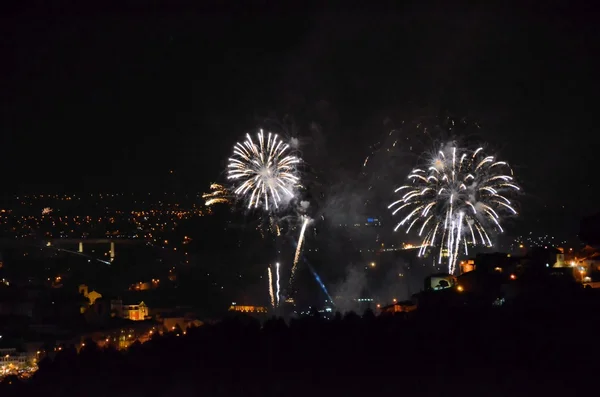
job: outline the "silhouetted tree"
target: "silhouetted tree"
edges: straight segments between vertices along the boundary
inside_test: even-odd
[[[368,308],[369,309],[366,309],[363,315],[363,319],[371,323],[375,320],[375,315],[372,309]]]
[[[474,396],[488,395],[492,389],[496,395],[514,395],[536,391],[546,396],[577,395],[586,385],[579,382],[582,368],[593,370],[592,357],[583,349],[574,348],[573,341],[563,335],[593,334],[600,331],[600,325],[588,319],[600,306],[600,302],[586,294],[583,301],[576,293],[564,301],[545,305],[508,308],[447,309],[432,312],[420,311],[410,316],[377,316],[369,310],[361,317],[351,311],[343,317],[337,312],[332,321],[320,317],[308,316],[294,319],[287,325],[282,318],[272,318],[262,324],[248,316],[235,316],[218,323],[191,329],[184,335],[171,332],[142,344],[135,342],[126,352],[118,351],[112,346],[102,349],[89,340],[78,352],[72,347],[63,348],[52,360],[51,355],[39,363],[39,370],[30,381],[8,385],[6,379],[0,386],[0,397],[39,395],[133,396],[186,394],[217,395],[281,395],[292,396],[321,395],[334,386],[336,394],[352,397],[369,395],[386,396],[429,394],[434,396],[442,389],[447,395]],[[556,367],[561,369],[560,383],[555,381]],[[564,366],[565,362],[577,362],[579,366]]]

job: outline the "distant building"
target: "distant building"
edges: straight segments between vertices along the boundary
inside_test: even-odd
[[[229,309],[229,311],[232,311],[246,313],[267,313],[268,311],[266,307],[260,306],[255,306],[241,305],[233,304]]]
[[[89,292],[87,297],[88,297],[89,300],[91,305],[93,305],[97,299],[103,298],[102,297],[102,295],[96,291],[94,290],[90,292]]]
[[[199,320],[190,318],[183,316],[185,317],[163,317],[159,320],[162,322],[164,328],[168,331],[172,331],[179,327],[182,330],[186,330],[187,328],[194,327],[198,327],[203,325],[203,322]]]
[[[90,292],[88,291],[89,287],[85,284],[81,284],[79,287],[79,293],[89,299],[90,306],[91,305],[93,305],[96,300],[103,297],[102,296],[99,292],[93,290]]]
[[[460,273],[462,274],[473,271],[476,269],[475,263],[475,259],[468,259],[460,262]]]
[[[85,284],[81,284],[78,288],[79,294],[87,298],[88,302],[84,302],[80,307],[81,314],[84,314],[88,311],[94,307],[94,303],[103,296],[98,292],[94,290],[90,292],[88,291],[89,287]]]
[[[143,291],[152,289],[157,288],[161,280],[157,279],[152,279],[151,281],[145,282],[138,282],[130,285],[129,290],[132,291]]]
[[[563,266],[559,267],[572,268],[574,278],[584,283],[592,283],[600,281],[600,252],[591,246],[587,246],[575,255],[569,255],[568,260],[564,260]]]
[[[111,303],[111,311],[118,317],[135,321],[140,321],[150,319],[149,313],[149,309],[143,301],[138,304],[129,305],[123,304],[122,300],[112,300]]]
[[[400,313],[405,312],[403,313],[411,312],[417,309],[417,305],[411,301],[404,301],[400,302],[385,306],[380,309],[381,313]]]
[[[565,267],[564,253],[559,249],[549,247],[547,248],[535,247],[528,251],[524,259],[532,265],[537,266],[544,268],[553,267]]]
[[[169,331],[176,329],[173,327],[178,327],[184,330],[190,327],[197,327],[203,325],[203,322],[197,319],[197,315],[192,309],[192,307],[180,306],[179,307],[169,308],[152,308],[150,312],[152,317],[159,323],[162,323],[164,328]]]
[[[26,366],[34,361],[35,357],[28,353],[22,352],[17,352],[16,348],[4,348],[0,350],[0,375],[6,371],[10,368],[14,368],[18,369]]]

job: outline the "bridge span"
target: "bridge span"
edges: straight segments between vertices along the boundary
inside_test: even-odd
[[[84,253],[84,244],[89,245],[109,244],[110,246],[109,256],[111,263],[116,258],[116,251],[115,247],[117,243],[121,245],[124,244],[143,244],[145,240],[139,239],[121,239],[99,238],[83,238],[79,239],[73,238],[56,238],[54,239],[45,239],[46,246],[53,246],[58,248],[67,245],[78,245],[78,253]]]
[[[94,238],[58,238],[12,239],[4,239],[0,239],[0,245],[27,245],[53,247],[59,249],[66,246],[78,246],[77,252],[71,251],[75,253],[84,253],[84,245],[110,245],[109,256],[111,262],[116,258],[116,251],[115,247],[117,244],[122,245],[132,245],[143,244],[146,242],[142,239],[130,239]]]
[[[81,243],[86,244],[109,244],[113,243],[121,245],[124,244],[143,244],[146,242],[142,239],[121,239],[99,238],[45,238],[41,241],[49,242],[53,245],[68,244],[77,244]]]

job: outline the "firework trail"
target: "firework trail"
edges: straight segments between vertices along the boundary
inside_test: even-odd
[[[280,301],[280,264],[278,263],[276,263],[276,305],[278,308]]]
[[[236,143],[228,165],[228,179],[234,182],[233,190],[236,195],[247,199],[249,208],[262,206],[267,211],[278,208],[280,203],[293,197],[295,188],[299,186],[299,179],[296,166],[301,161],[298,157],[288,154],[289,145],[280,140],[277,135],[269,132],[266,136],[261,129],[257,135],[257,143],[247,133],[245,141]]]
[[[419,256],[423,255],[428,246],[440,246],[438,263],[441,263],[443,256],[447,256],[449,273],[453,275],[462,244],[465,254],[468,254],[468,245],[477,245],[492,246],[490,235],[503,231],[500,223],[504,216],[517,214],[512,202],[506,196],[521,189],[514,181],[512,170],[506,162],[496,161],[494,157],[485,155],[482,148],[473,151],[459,147],[453,142],[449,142],[425,164],[418,168],[412,170],[408,178],[409,183],[394,190],[402,196],[387,208],[393,209],[393,216],[400,211],[403,217],[394,230],[404,227],[408,233],[414,226],[420,236],[424,236]]]
[[[304,240],[305,231],[307,226],[310,221],[310,217],[304,216],[303,224],[301,229],[296,251],[290,277],[290,285],[293,284],[295,274],[300,257],[302,247]]]
[[[275,307],[275,299],[273,289],[273,281],[271,268],[269,265],[268,270],[268,275],[269,293],[270,297],[272,306]]]

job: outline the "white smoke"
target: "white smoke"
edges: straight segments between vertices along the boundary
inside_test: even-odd
[[[367,285],[366,275],[362,268],[358,266],[350,266],[348,269],[344,280],[333,288],[333,296],[336,303],[336,309],[342,313],[345,313],[351,311],[356,311],[358,308],[357,302]]]
[[[299,139],[294,137],[293,136],[290,140],[290,147],[292,147],[294,149],[298,149],[300,145]]]

